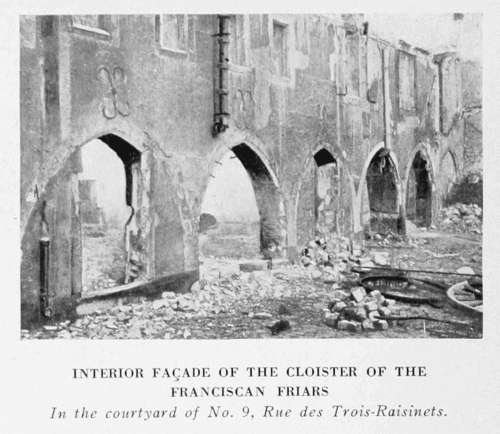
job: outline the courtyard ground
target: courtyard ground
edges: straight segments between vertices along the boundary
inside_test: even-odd
[[[415,230],[408,242],[388,242],[382,239],[366,242],[365,251],[337,261],[342,265],[333,277],[316,265],[288,264],[269,269],[241,272],[237,266],[245,252],[245,234],[239,236],[233,231],[228,235],[231,243],[237,245],[239,260],[214,256],[201,258],[201,278],[190,293],[177,295],[166,291],[158,300],[136,299],[132,301],[125,299],[115,301],[113,305],[104,305],[79,316],[75,320],[46,325],[32,330],[22,330],[22,338],[48,339],[57,338],[94,339],[231,339],[255,338],[480,338],[482,334],[482,320],[456,308],[447,302],[440,308],[427,305],[410,306],[398,301],[393,308],[393,314],[420,315],[456,322],[452,324],[422,320],[390,321],[387,330],[341,331],[324,323],[324,312],[337,289],[348,290],[357,284],[358,275],[350,269],[358,263],[377,265],[372,259],[382,256],[389,259],[387,265],[407,269],[421,269],[453,272],[464,266],[471,267],[477,274],[481,273],[482,261],[481,235],[475,234],[459,234]],[[465,279],[460,276],[427,274],[413,274],[414,277],[425,277],[439,280],[447,286]],[[281,319],[287,319],[291,328],[273,336],[268,326]],[[436,295],[445,299],[444,290],[436,290]],[[256,247],[251,243],[251,251]]]

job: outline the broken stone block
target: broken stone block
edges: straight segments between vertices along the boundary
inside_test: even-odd
[[[370,321],[374,321],[378,319],[379,319],[380,315],[377,309],[376,311],[372,311],[368,313],[368,319],[372,320]]]
[[[387,307],[382,307],[378,309],[378,311],[382,317],[387,317],[391,315],[391,310]]]
[[[312,260],[309,258],[305,256],[302,256],[300,260],[303,266],[307,267],[308,266],[312,264]]]
[[[334,327],[335,328],[339,319],[339,313],[326,313],[324,317],[324,323],[330,327]]]
[[[395,303],[396,305],[396,300],[392,299],[384,299],[383,304],[385,306],[389,308],[394,307]]]
[[[471,267],[465,266],[457,269],[456,272],[460,274],[467,274],[471,275],[475,274],[474,270]]]
[[[351,290],[351,295],[354,300],[358,303],[360,303],[366,295],[366,291],[363,287],[359,286],[361,287],[353,287]]]
[[[319,270],[316,269],[311,272],[311,278],[314,279],[318,279],[322,277],[322,272]]]
[[[361,307],[347,307],[347,308],[343,310],[343,315],[344,315],[346,319],[360,322],[366,319],[367,315],[365,309]]]
[[[341,320],[337,322],[337,329],[340,330],[344,330],[348,331],[357,332],[361,331],[362,327],[361,328],[361,323],[355,321]]]
[[[365,319],[362,323],[362,328],[365,330],[374,330],[375,328],[375,327],[372,320],[368,319]]]
[[[387,252],[374,252],[373,257],[373,261],[376,265],[383,266],[387,266],[389,263],[389,253]]]
[[[380,291],[378,290],[374,290],[370,292],[370,296],[378,300],[379,299],[382,297],[383,297]]]
[[[361,267],[374,267],[375,265],[373,261],[368,258],[360,258],[358,261]]]
[[[367,312],[377,311],[378,309],[378,305],[376,301],[371,301],[365,304],[365,308]]]
[[[385,320],[380,319],[373,322],[376,329],[381,330],[387,330],[389,327],[388,322]]]
[[[340,290],[334,290],[331,295],[332,295],[333,298],[343,300],[349,297],[349,295],[346,291]]]
[[[197,293],[201,290],[201,286],[199,281],[197,281],[193,283],[190,289],[191,292],[193,293]]]
[[[364,308],[362,307],[358,307],[356,310],[356,317],[358,318],[354,318],[358,321],[362,321],[361,322],[367,319],[367,314]]]
[[[272,314],[265,312],[258,312],[256,313],[255,313],[251,316],[253,319],[264,320],[270,319],[272,318]],[[249,315],[250,317],[250,314]]]
[[[338,312],[342,311],[347,308],[347,304],[344,302],[341,301],[334,304],[333,309],[334,312]]]

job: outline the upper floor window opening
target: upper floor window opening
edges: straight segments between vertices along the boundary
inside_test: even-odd
[[[71,22],[73,29],[81,30],[82,31],[96,34],[109,37],[110,35],[110,23],[109,16],[103,15],[71,15]]]
[[[287,25],[273,20],[273,56],[274,70],[277,75],[284,76],[288,76],[288,29]]]
[[[156,20],[157,32],[157,39],[162,49],[178,52],[185,53],[188,51],[188,16],[185,14],[165,14],[157,16]]]
[[[399,51],[398,58],[398,84],[399,90],[398,94],[399,98],[399,109],[404,112],[411,112],[415,111],[416,97],[416,83],[415,78],[416,61],[415,56],[403,51]]]

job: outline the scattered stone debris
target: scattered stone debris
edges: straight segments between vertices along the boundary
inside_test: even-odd
[[[336,291],[332,294],[333,298],[328,303],[328,307],[323,310],[323,321],[326,325],[343,331],[360,332],[363,330],[387,330],[389,326],[388,322],[383,318],[391,316],[392,312],[391,308],[395,305],[395,301],[387,299],[377,290],[372,291],[367,295],[365,288],[359,286],[351,288],[350,293],[343,291]]]
[[[432,265],[440,269],[443,259],[432,257],[423,249],[406,244],[404,249],[384,251],[383,247],[364,248],[345,237],[327,239],[318,238],[309,243],[297,264],[283,264],[269,268],[247,272],[241,271],[238,260],[231,262],[226,259],[203,259],[202,278],[193,285],[189,293],[179,294],[165,291],[160,299],[114,300],[113,304],[84,312],[76,320],[47,324],[37,329],[21,331],[22,338],[151,339],[248,338],[265,337],[343,337],[365,330],[367,337],[421,337],[425,333],[448,337],[476,337],[482,335],[478,327],[457,329],[436,323],[427,326],[424,333],[421,320],[404,321],[404,318],[425,317],[424,308],[385,298],[378,290],[363,289],[358,282],[360,276],[355,269],[367,264],[375,266],[391,266],[394,260],[397,266],[415,268]],[[446,237],[447,245],[433,238],[427,248],[442,256],[448,253],[452,244],[454,252],[460,251],[460,257],[445,258],[446,264],[453,260],[455,265],[451,270],[470,265],[472,256],[479,258],[472,266],[480,272],[481,256],[479,249],[466,240]],[[433,316],[455,321],[464,319],[465,313],[427,306]],[[399,265],[402,258],[406,264]]]
[[[462,203],[458,203],[442,209],[440,216],[439,228],[445,232],[482,234],[482,208],[475,204],[466,205]]]

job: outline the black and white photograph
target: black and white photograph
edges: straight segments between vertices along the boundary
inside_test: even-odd
[[[231,14],[222,12],[207,14],[125,14],[91,15],[21,14],[19,20],[20,198],[20,340],[61,339],[164,340],[316,338],[481,339],[483,335],[483,139],[482,126],[483,90],[482,13]]]

